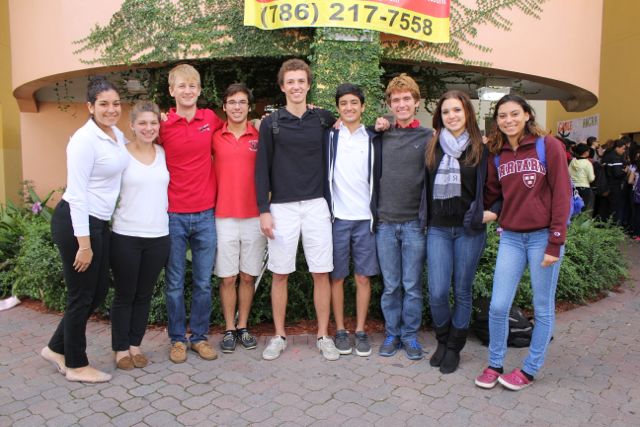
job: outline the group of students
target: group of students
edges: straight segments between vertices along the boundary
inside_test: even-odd
[[[640,145],[626,136],[615,140],[609,140],[602,144],[598,143],[597,138],[589,136],[585,143],[574,144],[571,140],[564,139],[567,146],[567,155],[570,159],[569,167],[571,177],[577,189],[585,204],[585,210],[592,212],[593,216],[606,221],[610,220],[617,225],[622,226],[635,241],[640,240],[640,188],[637,183],[640,169]]]
[[[220,291],[226,330],[220,345],[223,352],[233,352],[237,343],[251,350],[257,342],[247,329],[248,314],[266,245],[272,279],[271,298],[275,332],[262,354],[265,360],[277,359],[287,347],[285,326],[288,275],[296,269],[296,254],[300,237],[314,285],[314,303],[318,325],[317,349],[328,361],[345,354],[370,355],[372,350],[365,326],[371,291],[370,277],[381,273],[384,285],[381,304],[385,322],[385,338],[377,353],[389,358],[402,348],[411,361],[424,358],[417,334],[422,321],[422,272],[427,264],[429,299],[437,345],[429,363],[445,374],[456,371],[466,339],[472,310],[472,283],[486,241],[486,223],[499,220],[502,229],[490,308],[489,366],[474,380],[478,387],[493,388],[498,382],[515,391],[529,385],[542,366],[554,324],[555,291],[565,240],[572,191],[562,143],[538,128],[532,108],[521,96],[507,95],[495,104],[495,125],[484,144],[468,94],[450,90],[438,101],[431,130],[421,126],[415,115],[421,99],[418,84],[404,73],[390,80],[384,95],[393,118],[378,118],[373,129],[360,123],[366,100],[360,87],[342,83],[335,92],[338,121],[328,111],[306,104],[313,74],[305,62],[294,58],[282,63],[277,80],[287,104],[262,120],[259,133],[247,120],[252,94],[243,84],[230,85],[223,98],[227,122],[222,122],[213,111],[195,107],[201,86],[196,69],[180,64],[169,73],[170,92],[177,104],[161,122],[156,105],[146,102],[134,105],[130,119],[135,138],[128,145],[115,125],[121,109],[116,89],[103,79],[90,83],[88,102],[92,118],[72,138],[68,147],[68,185],[52,221],[53,238],[61,253],[68,292],[67,309],[54,336],[41,353],[72,381],[107,382],[111,376],[88,366],[84,331],[89,314],[105,299],[110,249],[116,289],[112,318],[116,366],[125,370],[148,363],[140,349],[153,286],[165,261],[170,359],[177,364],[186,360],[188,346],[206,360],[218,357],[207,339],[211,306],[211,269],[222,279]],[[507,344],[509,311],[525,267],[530,266],[536,326],[524,365],[507,374],[502,370]],[[353,340],[344,324],[344,282],[353,259],[357,318]],[[187,340],[184,294],[185,257],[188,246],[192,252],[193,286],[189,336]],[[327,333],[332,307],[337,331],[334,338]],[[113,209],[113,236],[107,224]],[[158,163],[154,175],[145,171]]]

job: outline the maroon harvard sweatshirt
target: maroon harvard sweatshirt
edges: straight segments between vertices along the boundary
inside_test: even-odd
[[[501,197],[503,198],[502,210],[499,215],[498,222],[503,229],[516,232],[529,232],[545,228],[550,228],[549,240],[545,253],[559,258],[561,244],[565,242],[571,199],[571,187],[564,147],[561,142],[550,136],[545,136],[545,157],[546,167],[539,161],[536,150],[536,136],[527,136],[521,141],[517,150],[513,150],[508,143],[503,146],[499,161],[499,167],[496,171],[494,155],[490,155],[484,199],[485,209]]]

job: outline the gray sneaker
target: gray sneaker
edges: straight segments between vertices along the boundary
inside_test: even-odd
[[[390,357],[396,354],[396,353],[401,347],[401,343],[399,337],[394,336],[390,335],[387,335],[383,343],[379,349],[379,355],[385,357]]]
[[[356,355],[363,357],[370,356],[372,352],[372,349],[370,344],[368,335],[363,331],[356,331],[355,336],[355,351]]]
[[[226,330],[222,340],[220,343],[220,346],[223,353],[233,353],[235,349],[236,345],[236,341],[237,339],[235,330]]]
[[[236,332],[237,339],[245,349],[249,350],[257,348],[257,341],[255,337],[248,332],[247,328],[239,328]]]
[[[286,348],[286,339],[278,335],[271,338],[268,345],[263,352],[263,359],[268,360],[273,360],[279,357]]]
[[[422,347],[420,343],[415,339],[407,342],[403,342],[402,345],[405,350],[407,358],[411,360],[421,360],[424,356]]]
[[[332,361],[338,360],[340,354],[333,341],[330,337],[323,336],[317,340],[316,345],[318,349],[322,354],[325,359]]]
[[[342,329],[336,331],[335,340],[335,345],[338,351],[342,355],[352,354],[352,349],[349,335],[348,331]]]

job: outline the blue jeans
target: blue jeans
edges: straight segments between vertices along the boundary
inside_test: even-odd
[[[429,300],[432,318],[435,327],[442,327],[451,321],[452,326],[458,329],[468,329],[472,308],[472,286],[477,266],[486,242],[486,232],[475,234],[468,234],[463,227],[441,227],[433,226],[428,228],[426,246],[428,274]],[[453,278],[454,300],[453,315],[449,303],[449,296]]]
[[[211,309],[211,275],[215,260],[216,244],[216,231],[214,213],[213,208],[199,213],[169,213],[170,251],[166,271],[166,296],[168,315],[168,333],[172,342],[180,341],[186,343],[186,318],[184,296],[184,292],[187,246],[191,247],[192,263],[192,284],[193,282],[190,323],[191,333],[190,341],[194,343],[207,339]]]
[[[423,302],[422,295],[422,277],[425,255],[425,234],[418,220],[401,223],[379,223],[376,234],[376,244],[380,268],[383,278],[384,288],[381,300],[381,306],[385,321],[385,331],[388,336],[400,337],[402,342],[408,342],[416,339],[417,333],[421,323]]]
[[[528,355],[523,363],[523,370],[532,376],[536,375],[543,364],[549,342],[552,336],[555,319],[555,294],[564,247],[562,247],[559,261],[548,267],[541,267],[549,235],[549,229],[543,229],[531,232],[519,232],[503,231],[500,240],[495,271],[489,317],[490,342],[489,347],[489,365],[493,367],[502,367],[507,347],[509,313],[521,277],[528,264],[530,270],[535,322]]]

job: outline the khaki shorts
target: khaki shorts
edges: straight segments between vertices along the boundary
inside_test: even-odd
[[[237,275],[240,271],[253,276],[258,276],[261,270],[266,244],[266,239],[260,232],[259,218],[216,218],[217,252],[214,274],[219,277],[231,277]]]
[[[274,226],[274,239],[268,239],[269,257],[268,267],[270,271],[279,274],[288,274],[296,270],[296,254],[300,235],[302,235],[302,244],[310,273],[327,273],[333,271],[332,225],[327,204],[323,197],[306,201],[275,204],[271,204],[271,210]]]

